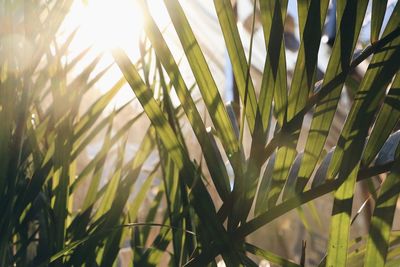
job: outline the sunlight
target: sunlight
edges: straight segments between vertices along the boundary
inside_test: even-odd
[[[144,37],[144,21],[139,0],[75,0],[64,22],[63,28],[64,40],[76,27],[78,31],[70,47],[67,61],[72,59],[85,49],[89,47],[91,48],[87,55],[81,62],[82,68],[97,56],[103,54],[102,58],[97,66],[97,70],[106,68],[115,61],[111,55],[111,50],[118,47],[124,50],[133,62],[137,62],[141,55],[139,47],[141,41]],[[100,93],[106,93],[115,83],[121,75],[119,68],[115,65],[95,84]],[[169,24],[170,20],[166,10],[161,1],[152,0],[151,5],[152,6],[151,13],[161,29],[165,30]],[[134,97],[129,85],[125,85],[114,98],[106,109],[109,113],[116,107],[122,106]],[[83,70],[79,67],[74,70],[76,76]],[[139,105],[135,101],[135,107]]]
[[[98,70],[104,69],[114,62],[111,54],[111,50],[117,47],[121,48],[127,52],[134,62],[140,57],[139,43],[143,35],[144,20],[137,0],[75,0],[64,22],[63,31],[66,36],[75,29],[79,29],[69,50],[69,60],[73,59],[77,55],[86,48],[90,47],[90,50],[81,63],[72,73],[79,74],[85,65],[89,64],[98,54],[103,54],[102,58],[97,67]],[[115,83],[121,77],[121,73],[117,66],[113,66],[96,84],[97,90],[101,93],[106,93]],[[114,98],[106,109],[108,113],[116,107],[122,106],[133,98],[132,92],[128,85],[125,85]]]
[[[70,15],[71,23],[75,24],[80,27],[80,34],[88,44],[93,45],[93,48],[99,52],[104,52],[118,46],[123,48],[136,47],[143,29],[143,18],[136,0],[98,0],[94,1],[92,0],[85,4],[81,1],[76,1],[71,11]]]

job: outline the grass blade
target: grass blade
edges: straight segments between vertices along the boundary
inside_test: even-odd
[[[166,6],[179,37],[188,60],[207,108],[210,114],[214,114],[211,117],[215,127],[218,133],[221,133],[220,137],[222,142],[227,149],[228,157],[234,158],[238,157],[239,145],[232,126],[217,87],[199,45],[198,44],[180,5],[177,0],[164,0]]]
[[[379,38],[386,10],[387,2],[389,1],[385,0],[373,0],[372,3],[371,25],[371,43],[372,43],[376,42]]]
[[[287,78],[285,48],[283,37],[284,29],[284,19],[286,18],[287,6],[287,0],[276,0],[274,1],[260,1],[261,16],[263,24],[264,35],[267,49],[267,57],[264,69],[263,79],[265,86],[261,88],[259,104],[261,112],[263,110],[262,117],[263,122],[269,119],[268,112],[264,112],[270,105],[269,91],[273,89],[273,98],[275,103],[274,110],[278,121],[281,127],[286,121],[287,89],[287,85],[286,76]]]
[[[202,149],[204,157],[214,183],[219,194],[223,200],[226,200],[230,192],[229,183],[229,178],[224,164],[221,158],[219,151],[214,149],[212,142],[209,138],[204,124],[188,89],[177,65],[161,33],[148,11],[148,7],[143,4],[143,9],[145,13],[146,23],[146,33],[153,46],[159,60],[160,60],[167,72],[189,121]],[[229,146],[224,148],[229,151]]]
[[[376,204],[371,222],[364,261],[364,266],[373,266],[380,267],[385,265],[387,253],[389,248],[390,235],[392,227],[396,205],[400,192],[400,161],[398,161],[400,152],[399,146],[398,146],[396,158],[397,162],[384,182],[380,191]]]
[[[232,7],[230,0],[214,0],[214,4],[226,45],[230,58],[236,82],[241,99],[242,102],[245,107],[245,112],[250,132],[252,135],[254,131],[255,120],[258,106],[254,87],[249,71],[250,66],[248,66],[245,53],[243,48]]]
[[[378,115],[373,129],[371,133],[365,149],[363,155],[362,162],[363,166],[368,166],[379,152],[379,150],[387,139],[394,128],[397,124],[400,118],[400,75],[397,74],[387,95],[385,98],[385,101]]]
[[[397,38],[389,44],[390,48],[386,49],[382,52],[374,55],[369,68],[362,81],[349,115],[344,126],[339,143],[332,157],[331,163],[328,170],[328,177],[334,177],[337,172],[339,172],[338,181],[344,181],[335,194],[335,197],[328,249],[327,266],[345,266],[347,258],[348,240],[350,224],[350,217],[356,178],[360,163],[360,158],[364,147],[364,143],[374,114],[381,99],[383,98],[386,87],[399,68],[397,63],[400,58],[400,50],[392,49],[400,44],[400,38]],[[400,11],[400,5],[397,5],[397,10],[395,10],[386,28],[385,33],[390,32],[397,28],[400,18],[395,13]],[[376,66],[376,62],[387,62],[382,66]]]
[[[323,82],[321,86],[323,87],[330,83],[332,80],[337,79],[339,74],[346,76],[351,60],[365,14],[367,6],[367,1],[347,1],[345,5],[338,0],[338,19],[340,19],[340,24],[336,37],[332,52],[324,78]],[[328,95],[323,98],[317,105],[314,112],[310,130],[307,139],[304,155],[299,173],[299,178],[296,187],[296,193],[303,190],[316,165],[322,151],[331,126],[332,122],[340,96],[345,79],[338,83],[330,91]]]

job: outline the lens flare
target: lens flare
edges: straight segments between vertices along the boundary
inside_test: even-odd
[[[80,40],[87,43],[100,52],[106,51],[116,47],[127,48],[131,48],[136,47],[143,30],[143,18],[136,0],[92,0],[85,4],[79,1],[74,5],[70,13],[69,23],[74,24],[79,28]]]

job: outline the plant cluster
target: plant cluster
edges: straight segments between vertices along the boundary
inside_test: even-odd
[[[163,0],[195,80],[195,86],[188,85],[180,68],[151,13],[150,1],[139,0],[145,21],[145,40],[141,59],[134,64],[121,48],[113,51],[113,56],[124,76],[114,87],[87,106],[82,100],[109,68],[92,75],[100,57],[88,65],[78,76],[71,79],[69,73],[80,62],[88,50],[84,50],[67,64],[63,61],[75,32],[61,43],[55,36],[73,0],[33,1],[0,1],[1,24],[8,25],[6,32],[0,32],[0,203],[0,266],[116,266],[121,248],[128,248],[132,255],[130,266],[155,266],[162,263],[173,266],[216,266],[216,257],[221,256],[227,266],[257,266],[254,256],[280,266],[304,266],[307,256],[305,246],[299,264],[247,242],[246,237],[281,216],[327,194],[334,196],[326,256],[321,259],[320,266],[397,266],[400,260],[398,248],[400,237],[392,228],[400,186],[399,132],[395,132],[400,116],[400,75],[400,1],[395,7],[387,22],[383,24],[387,1],[371,1],[371,43],[361,51],[355,51],[369,0],[336,0],[336,34],[328,64],[321,81],[317,81],[318,54],[330,0],[297,1],[300,45],[290,87],[287,81],[284,29],[288,0],[255,1],[249,55],[245,53],[230,0],[213,1],[232,67],[240,101],[233,104],[241,111],[235,113],[231,105],[225,105],[201,48],[178,0]],[[354,240],[349,237],[353,223],[352,210],[356,184],[360,180],[368,181],[375,207],[370,217],[369,234]],[[343,88],[359,64],[367,62],[368,68],[354,84],[351,106],[335,148],[327,154],[324,149]],[[102,112],[127,81],[144,111],[133,115],[118,131],[113,131],[113,122],[129,103],[106,115]],[[267,51],[260,89],[255,87],[250,73],[252,46],[256,11],[260,15]],[[125,159],[126,137],[130,130],[147,132],[133,158]],[[192,159],[182,124],[183,118],[187,121],[201,149],[201,162]],[[92,160],[82,166],[78,164],[86,149],[100,132],[104,133],[103,144]],[[312,115],[304,151],[297,150],[306,114]],[[111,174],[104,171],[108,153],[113,146],[119,146]],[[158,155],[158,162],[149,173],[141,168],[154,150]],[[78,209],[73,209],[76,192],[83,184],[87,184],[84,198]],[[141,116],[147,116],[151,123],[148,129],[134,128]],[[206,108],[213,126],[208,129],[199,107],[200,103]],[[147,212],[139,216],[139,210],[147,198],[150,202]],[[140,174],[146,177],[138,190],[134,190]],[[177,94],[179,105],[171,101],[171,90]],[[192,90],[200,91],[201,99],[193,99]],[[359,250],[350,250],[356,243],[362,243]],[[244,142],[251,144],[248,152],[244,150]],[[383,181],[375,178],[385,173]],[[246,130],[251,138],[243,139]],[[374,180],[379,182],[378,190],[374,185]]]

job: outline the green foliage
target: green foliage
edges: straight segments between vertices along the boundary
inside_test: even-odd
[[[126,207],[130,206],[130,217],[135,221],[138,208],[150,189],[154,187],[154,174],[142,174],[141,167],[152,151],[154,145],[145,140],[154,140],[153,130],[149,130],[140,150],[132,159],[124,158],[128,133],[132,126],[138,122],[143,113],[136,114],[114,133],[114,118],[127,108],[126,104],[107,115],[103,112],[126,82],[123,77],[105,94],[94,100],[92,105],[87,105],[82,101],[96,90],[94,86],[108,70],[108,66],[99,70],[100,55],[89,63],[84,63],[89,50],[85,49],[67,63],[63,62],[77,31],[72,32],[63,42],[57,37],[62,23],[72,4],[70,0],[50,1],[0,1],[2,24],[10,26],[1,35],[0,51],[1,57],[0,102],[0,116],[5,125],[0,130],[1,139],[0,144],[1,150],[0,207],[2,214],[0,222],[0,266],[62,266],[102,264],[108,266],[115,261],[119,248],[119,240],[125,240],[131,232],[122,229],[142,226],[125,225]],[[98,138],[104,142],[90,162],[85,159],[88,147]],[[149,176],[134,200],[128,199],[140,174]],[[105,162],[112,161],[110,151],[116,146],[120,146],[111,175],[104,171]],[[80,64],[84,69],[75,78],[71,73]],[[81,191],[84,184],[91,185]],[[22,39],[21,47],[15,45]]]
[[[92,92],[97,81],[108,71],[109,67],[96,71],[101,55],[85,66],[83,60],[90,49],[85,49],[66,65],[63,59],[76,35],[74,31],[62,42],[57,38],[60,26],[73,0],[49,1],[0,1],[0,12],[10,29],[9,33],[0,32],[0,209],[0,266],[113,266],[119,263],[119,253],[123,250],[131,251],[130,266],[156,266],[166,258],[168,266],[216,266],[216,257],[221,255],[227,266],[257,266],[255,259],[263,259],[280,266],[303,266],[307,255],[304,245],[299,263],[245,241],[246,237],[293,210],[299,210],[302,221],[305,216],[301,206],[329,193],[334,196],[326,256],[321,259],[321,266],[397,266],[399,259],[399,234],[392,229],[399,192],[399,133],[394,133],[400,119],[399,85],[400,35],[400,2],[396,5],[390,18],[382,30],[387,1],[372,1],[371,42],[361,53],[355,52],[369,1],[337,0],[336,37],[322,81],[317,81],[318,57],[329,1],[310,0],[298,2],[300,46],[294,71],[288,86],[284,32],[288,1],[275,0],[261,1],[254,9],[250,49],[247,56],[236,24],[234,11],[230,0],[214,0],[215,9],[233,70],[241,103],[241,118],[232,117],[232,106],[225,106],[204,54],[179,0],[163,0],[195,80],[195,85],[190,87],[151,13],[149,1],[139,0],[144,16],[146,37],[142,44],[140,61],[133,63],[122,49],[115,49],[112,54],[123,75],[107,93],[87,105],[82,99]],[[369,193],[376,196],[376,207],[369,218],[369,234],[353,240],[349,236],[355,220],[352,211],[357,181],[374,179],[377,175],[386,176],[379,191]],[[360,63],[369,65],[354,88],[354,98],[335,148],[325,156],[324,149],[344,86]],[[261,84],[258,89],[250,74],[255,15],[259,10],[267,53]],[[115,130],[116,118],[128,110],[129,103],[107,114],[103,112],[126,82],[143,108]],[[146,133],[132,159],[126,157],[131,129]],[[201,149],[201,160],[194,160],[182,121],[187,121]],[[198,90],[212,123],[209,130],[191,91]],[[98,138],[103,142],[91,160],[82,164],[87,148]],[[298,150],[306,114],[312,117],[303,152]],[[23,49],[6,39],[5,34],[24,37]],[[155,153],[158,160],[150,171],[142,167]],[[83,72],[71,80],[71,73],[77,65],[84,65]],[[175,104],[170,97],[172,90],[178,95],[179,104]],[[145,130],[137,125],[143,120],[151,121]],[[31,56],[26,52],[28,43],[33,48]],[[78,194],[85,194],[78,204]],[[111,172],[105,169],[111,161]],[[249,138],[242,138],[246,130]]]

